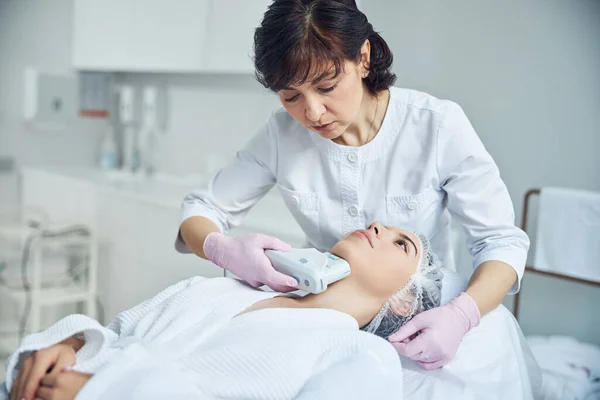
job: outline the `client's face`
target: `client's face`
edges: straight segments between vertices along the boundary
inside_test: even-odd
[[[420,242],[415,234],[393,227],[386,227],[378,223],[372,223],[367,230],[358,230],[350,233],[340,240],[332,249],[331,253],[343,258],[351,265],[351,274],[349,278],[355,281],[360,287],[376,297],[387,298],[406,285],[411,275],[415,273],[421,253]]]

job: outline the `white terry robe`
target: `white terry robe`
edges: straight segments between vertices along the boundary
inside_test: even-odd
[[[76,334],[83,334],[86,343],[78,353],[74,370],[95,374],[78,394],[77,399],[137,398],[262,399],[329,399],[402,398],[403,383],[401,363],[393,347],[385,340],[359,330],[356,320],[347,314],[327,309],[265,309],[235,316],[259,300],[275,297],[278,293],[257,291],[234,279],[195,277],[178,283],[130,310],[121,313],[106,327],[83,315],[71,315],[57,322],[45,331],[27,336],[8,360],[6,389],[10,391],[20,365],[32,351],[48,347]]]

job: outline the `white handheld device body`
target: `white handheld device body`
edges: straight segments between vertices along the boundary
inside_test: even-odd
[[[329,284],[333,283],[350,275],[350,267],[347,261],[328,252],[323,253],[313,248],[307,249],[292,249],[286,252],[271,250],[266,250],[265,253],[270,260],[275,270],[292,277],[298,281],[298,289],[317,294],[326,290]]]

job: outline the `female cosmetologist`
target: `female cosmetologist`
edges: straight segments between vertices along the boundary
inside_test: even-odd
[[[327,251],[348,232],[367,227],[371,221],[384,221],[387,225],[419,230],[431,239],[431,245],[446,267],[454,269],[449,238],[451,215],[459,221],[465,232],[475,271],[466,290],[448,304],[420,313],[389,339],[400,353],[415,360],[426,369],[441,368],[453,358],[464,335],[479,323],[480,317],[498,306],[507,293],[517,291],[524,268],[529,241],[525,233],[515,227],[513,206],[495,163],[482,144],[462,109],[455,103],[412,90],[393,87],[395,76],[391,73],[392,55],[386,43],[351,0],[274,0],[254,37],[256,75],[260,83],[278,95],[283,107],[272,113],[260,131],[239,151],[235,160],[217,173],[204,187],[189,194],[184,200],[181,226],[176,246],[181,252],[190,251],[228,270],[254,286],[265,284],[277,291],[291,291],[297,283],[294,279],[274,271],[263,249],[287,250],[290,246],[274,238],[259,234],[227,236],[228,230],[241,222],[251,207],[276,185],[291,212],[307,236],[309,246]]]

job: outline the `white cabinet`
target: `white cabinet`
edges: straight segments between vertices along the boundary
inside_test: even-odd
[[[132,47],[130,69],[136,70],[179,71],[196,71],[202,68],[205,52],[205,39],[206,21],[208,17],[209,2],[205,0],[134,0],[133,30],[128,38]]]
[[[74,0],[72,61],[75,68],[85,70],[98,70],[175,71],[193,71],[201,69],[204,61],[204,49],[207,13],[210,5],[209,0],[179,0],[175,2],[168,0]]]
[[[24,168],[21,173],[20,194],[23,206],[43,210],[46,215],[51,216],[52,222],[67,225],[77,222],[96,227],[97,189],[95,185],[79,181],[69,176],[55,174],[36,169]]]
[[[131,34],[134,10],[134,5],[133,1],[115,0],[74,0],[72,50],[72,62],[75,67],[81,69],[110,70],[118,70],[131,63],[131,42],[129,38]]]
[[[230,72],[255,72],[252,60],[252,54],[255,28],[259,25],[268,6],[273,0],[212,0],[207,34],[208,38],[205,69],[209,71]]]
[[[223,276],[223,270],[211,263],[196,256],[178,254],[174,248],[174,241],[179,223],[179,207],[166,207],[159,202],[146,201],[114,186],[108,186],[92,174],[79,174],[44,171],[40,169],[26,168],[22,171],[21,200],[24,206],[44,210],[47,214],[51,223],[64,224],[86,224],[93,228],[97,235],[99,245],[98,264],[98,293],[106,318],[111,318],[118,313],[154,295],[171,284],[196,275],[208,277]],[[181,198],[187,189],[181,187],[175,196]]]
[[[253,72],[251,57],[254,30],[261,20],[270,0],[74,0],[72,61],[75,68],[85,70],[172,72],[216,72],[247,73]]]
[[[140,202],[134,198],[112,191],[100,191],[100,205],[97,210],[98,216],[98,228],[101,243],[99,263],[98,290],[107,318],[111,318],[119,312],[155,295],[173,283],[197,275],[208,277],[223,277],[224,271],[213,264],[196,256],[179,254],[174,249],[174,241],[179,223],[178,210]]]
[[[107,318],[112,318],[118,312],[131,307],[152,296],[173,283],[197,275],[208,277],[223,276],[223,270],[210,262],[190,254],[179,254],[174,248],[174,242],[179,226],[181,200],[191,187],[173,183],[112,181],[99,171],[73,168],[59,168],[53,169],[23,168],[22,173],[21,200],[24,206],[44,210],[52,223],[89,225],[95,230],[99,243],[98,270],[98,293]],[[252,209],[242,224],[230,233],[235,234],[259,232],[277,237],[297,248],[306,243],[304,234],[291,215],[277,192],[271,192]]]

